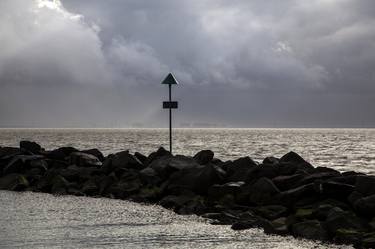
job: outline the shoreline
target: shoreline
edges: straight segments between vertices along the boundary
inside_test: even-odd
[[[288,235],[338,244],[351,244],[358,248],[370,248],[375,246],[375,177],[352,171],[342,172],[327,167],[314,167],[294,152],[290,152],[280,158],[268,157],[259,163],[247,156],[230,161],[222,161],[214,157],[214,153],[209,150],[200,151],[193,157],[178,155],[174,156],[161,147],[156,151],[147,156],[137,152],[133,154],[124,151],[104,156],[98,149],[80,150],[70,147],[64,147],[47,152],[36,142],[20,141],[20,148],[0,147],[0,190],[29,191],[66,195],[105,197],[157,204],[181,214],[195,214],[211,220],[213,224],[230,225],[234,231],[259,227],[269,234]]]

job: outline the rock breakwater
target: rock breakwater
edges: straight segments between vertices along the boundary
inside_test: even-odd
[[[200,151],[193,157],[172,154],[161,148],[147,156],[137,152],[132,154],[128,150],[105,156],[97,149],[80,150],[70,147],[64,147],[49,151],[44,150],[38,143],[22,140],[19,147],[0,147],[0,189],[14,191],[30,191],[50,193],[60,195],[71,195],[125,199],[140,202],[157,203],[180,214],[196,214],[211,220],[211,224],[221,224],[230,225],[235,231],[257,227],[263,228],[265,233],[283,235],[289,235],[339,244],[351,244],[358,248],[375,248],[375,177],[356,172],[339,172],[330,168],[313,166],[296,153],[290,152],[281,158],[269,157],[258,163],[247,156],[231,161],[223,161],[214,157],[214,153],[209,150]]]

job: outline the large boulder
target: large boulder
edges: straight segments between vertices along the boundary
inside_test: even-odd
[[[372,195],[368,196],[360,198],[356,201],[355,200],[354,206],[355,210],[361,215],[363,215],[369,217],[375,217],[375,195]]]
[[[241,186],[242,186],[246,183],[242,182],[230,182],[222,185],[218,184],[216,184],[212,186],[208,189],[208,196],[210,200],[215,201],[219,200],[224,197],[229,196],[234,199],[235,199],[236,195],[241,191]]]
[[[199,152],[193,157],[197,162],[198,164],[203,165],[207,164],[212,161],[212,160],[214,157],[214,152],[210,150],[203,150]]]
[[[102,166],[102,163],[96,156],[89,154],[81,152],[74,152],[70,154],[70,156],[69,160],[71,165],[76,165],[79,167],[98,167]]]
[[[269,205],[265,206],[261,206],[254,208],[254,212],[258,215],[269,220],[274,220],[284,216],[287,214],[288,210],[286,207],[279,205]]]
[[[75,152],[79,152],[76,148],[70,147],[63,147],[50,151],[46,152],[45,154],[47,158],[54,160],[58,160],[63,161],[67,159],[70,155],[71,153]]]
[[[366,232],[369,228],[369,227],[365,220],[356,216],[355,214],[349,211],[343,211],[341,208],[335,207],[330,210],[328,214],[327,219],[325,222],[325,226],[330,234],[336,234],[337,230],[342,229],[359,231]]]
[[[186,189],[193,191],[198,194],[206,195],[209,187],[213,185],[222,183],[225,176],[225,172],[219,167],[215,165],[210,164],[203,166],[185,168],[174,173],[170,176],[168,186],[168,190],[172,192],[179,191]]]
[[[271,179],[279,175],[278,167],[273,165],[263,164],[253,167],[248,173],[247,173],[245,182],[250,183],[254,182],[263,177],[270,179]]]
[[[0,189],[2,190],[21,191],[26,189],[29,185],[29,183],[25,176],[18,174],[10,174],[0,178]]]
[[[156,171],[159,176],[163,179],[165,179],[169,177],[172,173],[185,169],[192,168],[201,167],[193,158],[180,155],[179,155],[171,157],[172,156],[165,156],[157,159],[152,162],[148,167],[151,168]]]
[[[122,152],[117,153],[111,158],[112,162],[112,167],[115,168],[130,168],[140,170],[144,168],[144,166],[140,160],[136,157],[133,155],[128,152],[130,151],[124,151]]]
[[[250,203],[253,203],[259,205],[263,205],[274,204],[276,199],[278,198],[274,198],[279,196],[281,192],[280,191],[274,184],[270,179],[263,177],[259,179],[255,182],[255,183],[251,185],[249,193],[249,199]]]
[[[293,188],[306,176],[303,174],[295,174],[293,175],[284,175],[276,176],[276,177],[272,179],[273,183],[282,191],[285,191]]]
[[[172,156],[171,153],[162,147],[160,147],[156,152],[152,152],[148,157],[145,163],[146,166],[153,162],[153,161],[162,157],[165,157]]]
[[[257,166],[257,163],[253,161],[250,157],[243,157],[238,159],[231,162],[226,163],[225,167],[224,167],[227,173],[227,181],[229,182],[233,182],[244,181],[247,179],[247,175]]]
[[[25,171],[26,169],[30,168],[30,164],[32,161],[39,160],[43,159],[44,157],[40,155],[16,155],[11,159],[3,169],[3,173],[4,175],[12,173],[21,173]]]
[[[103,162],[105,158],[104,157],[104,156],[101,151],[97,150],[99,149],[93,148],[95,149],[82,150],[81,152],[83,153],[92,155],[99,159],[102,163]]]
[[[298,201],[302,201],[307,197],[309,202],[311,197],[312,198],[317,194],[316,193],[313,182],[310,184],[304,185],[296,188],[285,191],[282,192],[280,196],[281,201],[284,205],[288,206],[292,206],[296,205]],[[311,201],[311,202],[315,201],[313,199]]]
[[[27,151],[32,153],[33,154],[39,154],[43,151],[44,151],[40,145],[35,142],[27,141],[20,141],[20,148]]]
[[[10,147],[0,147],[0,159],[7,159],[16,155],[21,154],[21,152],[20,148]]]
[[[296,173],[297,170],[304,171],[310,173],[314,171],[314,167],[309,163],[302,158],[301,156],[296,153],[292,151],[291,151],[280,158],[280,163],[283,164],[295,165],[296,166],[295,171],[293,170],[289,173],[287,174],[292,174]]]
[[[292,227],[292,231],[294,236],[296,237],[300,237],[308,239],[324,241],[328,239],[329,237],[327,233],[324,229],[322,224],[318,221],[316,220],[312,220],[310,221],[305,221],[293,224]]]
[[[354,186],[349,184],[341,183],[336,182],[328,180],[328,181],[318,183],[315,183],[316,190],[321,194],[326,196],[341,200],[347,200],[348,196],[354,191]]]
[[[368,196],[373,195],[375,194],[375,176],[371,176],[359,175],[356,178],[355,191],[360,193],[364,196]]]

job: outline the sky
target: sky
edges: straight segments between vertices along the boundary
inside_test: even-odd
[[[0,0],[0,127],[168,127],[168,112],[162,109],[162,101],[167,100],[168,90],[161,82],[169,72],[173,72],[180,84],[173,87],[173,100],[179,101],[179,109],[174,111],[174,123],[180,127],[375,127],[375,0],[267,0],[178,0],[92,0],[88,1],[66,0],[57,1],[39,0]]]

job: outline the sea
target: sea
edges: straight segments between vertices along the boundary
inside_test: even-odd
[[[57,196],[41,193],[0,191],[0,248],[268,248],[352,248],[348,246],[340,246],[294,238],[290,236],[284,237],[264,234],[261,229],[251,229],[243,231],[232,231],[229,226],[212,225],[205,219],[195,216],[181,216],[158,206],[104,198],[92,198],[69,196]],[[331,167],[340,171],[356,171],[375,175],[375,129],[218,129],[174,129],[173,134],[173,153],[192,156],[200,150],[209,149],[215,153],[215,157],[224,161],[248,156],[260,162],[267,156],[280,157],[290,151],[296,152],[315,166]],[[29,140],[36,141],[48,150],[64,146],[72,146],[78,149],[98,148],[106,155],[124,150],[137,151],[146,155],[162,146],[169,148],[168,129],[0,129],[0,146],[18,146],[20,140]]]

